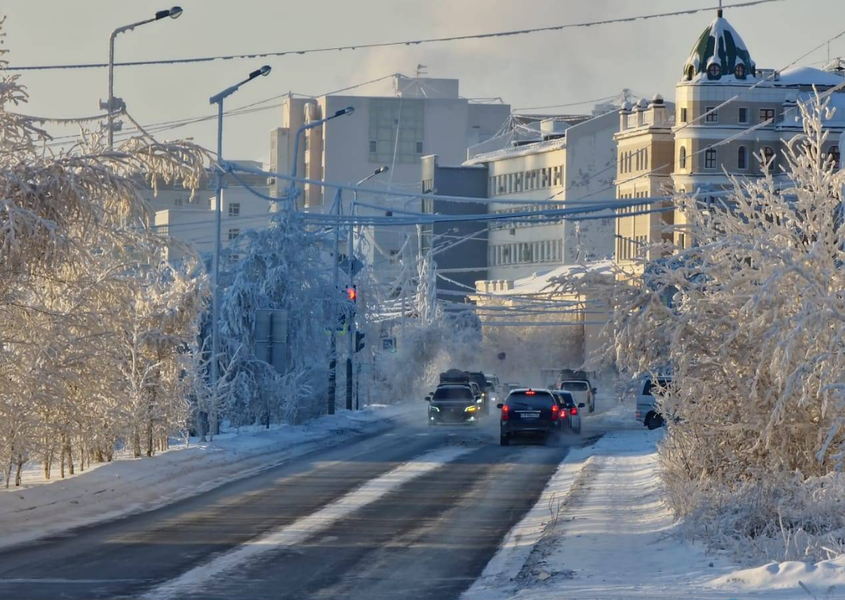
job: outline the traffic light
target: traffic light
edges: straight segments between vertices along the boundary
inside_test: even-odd
[[[354,303],[357,302],[357,290],[355,286],[353,286],[355,285],[351,286],[346,289],[347,297],[349,301]]]
[[[364,349],[365,345],[364,338],[366,334],[361,332],[355,331],[355,351],[356,353]]]

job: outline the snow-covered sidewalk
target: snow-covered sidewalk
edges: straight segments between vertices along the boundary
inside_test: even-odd
[[[37,470],[27,471],[22,488],[0,489],[0,548],[59,533],[71,528],[111,519],[135,512],[147,510],[212,489],[228,482],[268,469],[313,450],[338,444],[353,436],[373,432],[390,425],[390,420],[420,408],[410,403],[389,406],[376,406],[355,412],[343,411],[335,415],[323,417],[302,425],[250,430],[216,436],[212,442],[178,445],[153,457],[136,459],[122,456],[110,463],[104,463],[65,479],[44,480]]]
[[[799,563],[786,563],[741,571],[726,557],[716,555],[685,539],[664,501],[658,471],[656,444],[663,432],[640,429],[608,433],[592,447],[574,449],[568,454],[537,504],[511,532],[478,581],[465,594],[462,600],[562,600],[571,598],[612,599],[664,599],[791,598],[810,597],[801,587],[802,582],[820,598],[845,598],[845,561],[839,560],[816,566]]]

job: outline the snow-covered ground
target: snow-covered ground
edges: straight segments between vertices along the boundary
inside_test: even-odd
[[[37,469],[25,472],[24,486],[0,490],[0,548],[58,533],[68,529],[149,509],[212,489],[227,482],[259,472],[316,449],[337,444],[355,435],[376,431],[388,425],[389,420],[419,409],[414,402],[389,406],[373,406],[357,412],[342,411],[332,416],[326,416],[298,426],[282,426],[269,429],[246,429],[216,436],[212,442],[191,442],[188,446],[178,445],[153,457],[135,459],[123,454],[111,463],[104,463],[65,479],[55,477],[47,482]]]
[[[620,599],[625,598],[656,599],[809,598],[808,591],[819,598],[845,598],[845,557],[812,566],[804,563],[775,564],[741,571],[727,556],[719,556],[684,538],[663,498],[658,469],[656,447],[663,430],[648,431],[634,420],[629,403],[619,404],[604,399],[595,415],[584,419],[585,436],[605,430],[605,434],[595,445],[571,450],[535,506],[510,533],[477,582],[465,594],[462,600],[558,600],[569,598]]]

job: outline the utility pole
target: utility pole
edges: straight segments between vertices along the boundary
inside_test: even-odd
[[[339,231],[341,211],[342,192],[339,187],[336,192],[334,205],[337,218],[335,225],[334,258],[333,280],[332,315],[332,321],[330,331],[330,345],[327,412],[331,415],[336,413],[336,376],[337,354],[337,327],[340,320],[339,301],[339,258],[338,253],[340,241]]]
[[[217,165],[215,183],[215,230],[214,251],[212,259],[212,340],[211,368],[212,405],[216,406],[217,402],[219,371],[218,359],[219,349],[219,323],[220,301],[219,268],[221,250],[223,170],[224,166],[222,153],[223,125],[223,107],[224,99],[234,93],[243,85],[260,76],[267,76],[271,71],[271,66],[265,65],[250,73],[247,78],[209,98],[209,104],[217,104],[218,109],[217,118],[218,133],[217,138]]]
[[[349,337],[347,345],[346,374],[346,404],[348,411],[353,409],[353,374],[355,370],[353,363],[357,349],[357,329],[356,325],[357,309],[349,322]],[[347,232],[347,261],[349,272],[349,286],[354,289],[354,279],[355,271],[353,231],[354,223],[350,222],[349,228]],[[362,179],[355,184],[356,188],[376,176],[389,170],[388,166],[383,166],[376,169],[373,173]],[[350,208],[350,216],[357,215],[357,188],[353,193],[353,199]]]

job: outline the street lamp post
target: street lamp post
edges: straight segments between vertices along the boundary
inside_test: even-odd
[[[250,73],[247,78],[209,98],[210,104],[217,104],[217,125],[218,129],[217,142],[217,163],[215,187],[215,230],[214,251],[212,261],[212,346],[211,369],[211,381],[213,396],[213,402],[216,403],[219,374],[218,360],[219,348],[219,322],[220,300],[219,271],[221,248],[223,167],[222,146],[223,118],[223,102],[225,98],[233,94],[243,85],[260,76],[266,76],[270,74],[271,66],[265,65]]]
[[[105,103],[100,102],[100,108],[107,110],[108,144],[109,151],[113,149],[114,123],[113,111],[119,108],[125,108],[123,101],[114,97],[114,48],[115,38],[121,33],[131,31],[136,27],[161,20],[168,17],[172,19],[176,19],[181,16],[183,9],[177,5],[172,8],[156,12],[154,17],[117,28],[110,34],[109,41],[108,86],[108,97]]]
[[[291,205],[295,210],[296,194],[297,196],[295,179],[297,175],[298,155],[299,144],[301,136],[305,131],[319,126],[335,118],[353,114],[355,109],[350,106],[339,110],[332,115],[302,125],[297,131],[295,136],[291,170],[291,179],[289,187],[288,198]]]
[[[349,334],[347,342],[346,379],[346,401],[347,409],[351,410],[353,406],[353,361],[356,351],[356,336],[357,328],[354,314],[350,323]],[[353,257],[354,253],[353,230],[354,225],[351,221],[347,235],[347,262],[349,266],[349,284],[351,288],[354,284],[354,274]],[[366,177],[356,183],[352,203],[350,209],[350,215],[355,216],[357,207],[357,188],[369,180],[390,169],[386,166],[382,166]]]

